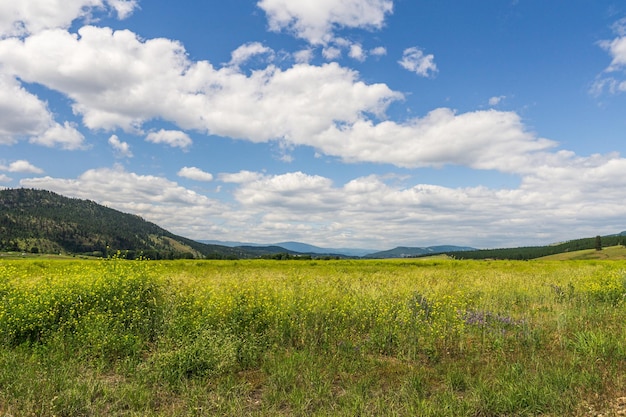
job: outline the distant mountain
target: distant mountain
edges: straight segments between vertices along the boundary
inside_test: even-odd
[[[92,201],[65,197],[49,191],[28,189],[0,189],[0,251],[8,251],[85,254],[100,256],[106,256],[122,250],[130,257],[142,255],[153,259],[170,258],[238,258],[255,256],[242,250],[218,245],[207,245],[174,234],[135,215],[124,213],[98,204]]]
[[[353,256],[360,257],[372,252],[372,249],[350,248],[325,248],[298,242],[291,242],[283,242],[275,244],[290,250],[291,250],[303,253],[322,254],[338,254],[348,256]]]
[[[200,243],[223,245],[233,247],[242,247],[246,248],[255,247],[280,247],[284,249],[284,252],[290,253],[290,252],[306,254],[327,255],[340,255],[352,257],[361,257],[373,252],[373,249],[349,248],[325,248],[298,242],[291,241],[274,243],[268,245],[256,243],[227,241],[211,240],[199,240]]]
[[[477,250],[474,248],[449,245],[439,245],[441,246],[419,247],[397,247],[391,250],[383,251],[368,254],[364,257],[369,258],[381,259],[392,258],[403,258],[421,256],[432,255],[450,252],[460,252]]]

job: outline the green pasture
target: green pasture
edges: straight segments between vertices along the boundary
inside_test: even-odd
[[[511,416],[616,415],[626,410],[626,261],[457,261],[444,259],[376,261],[128,261],[117,259],[93,261],[33,258],[18,260],[0,259],[0,416]]]

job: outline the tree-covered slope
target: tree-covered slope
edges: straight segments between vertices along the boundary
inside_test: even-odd
[[[120,250],[126,252],[131,256],[143,255],[152,258],[209,257],[213,258],[234,257],[245,257],[244,251],[217,245],[207,245],[175,235],[162,228],[135,215],[125,213],[103,206],[92,201],[65,197],[49,191],[29,189],[0,189],[0,251],[52,252],[84,253],[107,256]]]

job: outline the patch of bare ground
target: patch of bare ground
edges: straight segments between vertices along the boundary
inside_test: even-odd
[[[592,405],[587,405],[587,411],[586,416],[601,417],[609,417],[626,416],[626,396],[622,396],[615,399],[608,405],[607,409],[602,410],[598,410],[596,406]]]

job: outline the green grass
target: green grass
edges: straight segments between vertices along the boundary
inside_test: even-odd
[[[622,245],[606,247],[599,251],[595,249],[589,249],[570,252],[565,252],[540,258],[542,260],[626,260],[626,247]]]
[[[417,416],[534,416],[589,415],[589,409],[609,414],[626,391],[625,262],[611,261],[536,262],[424,260],[366,261],[187,261],[147,262],[115,260],[96,261],[29,259],[17,261],[0,260],[0,415],[71,416],[328,416]]]

